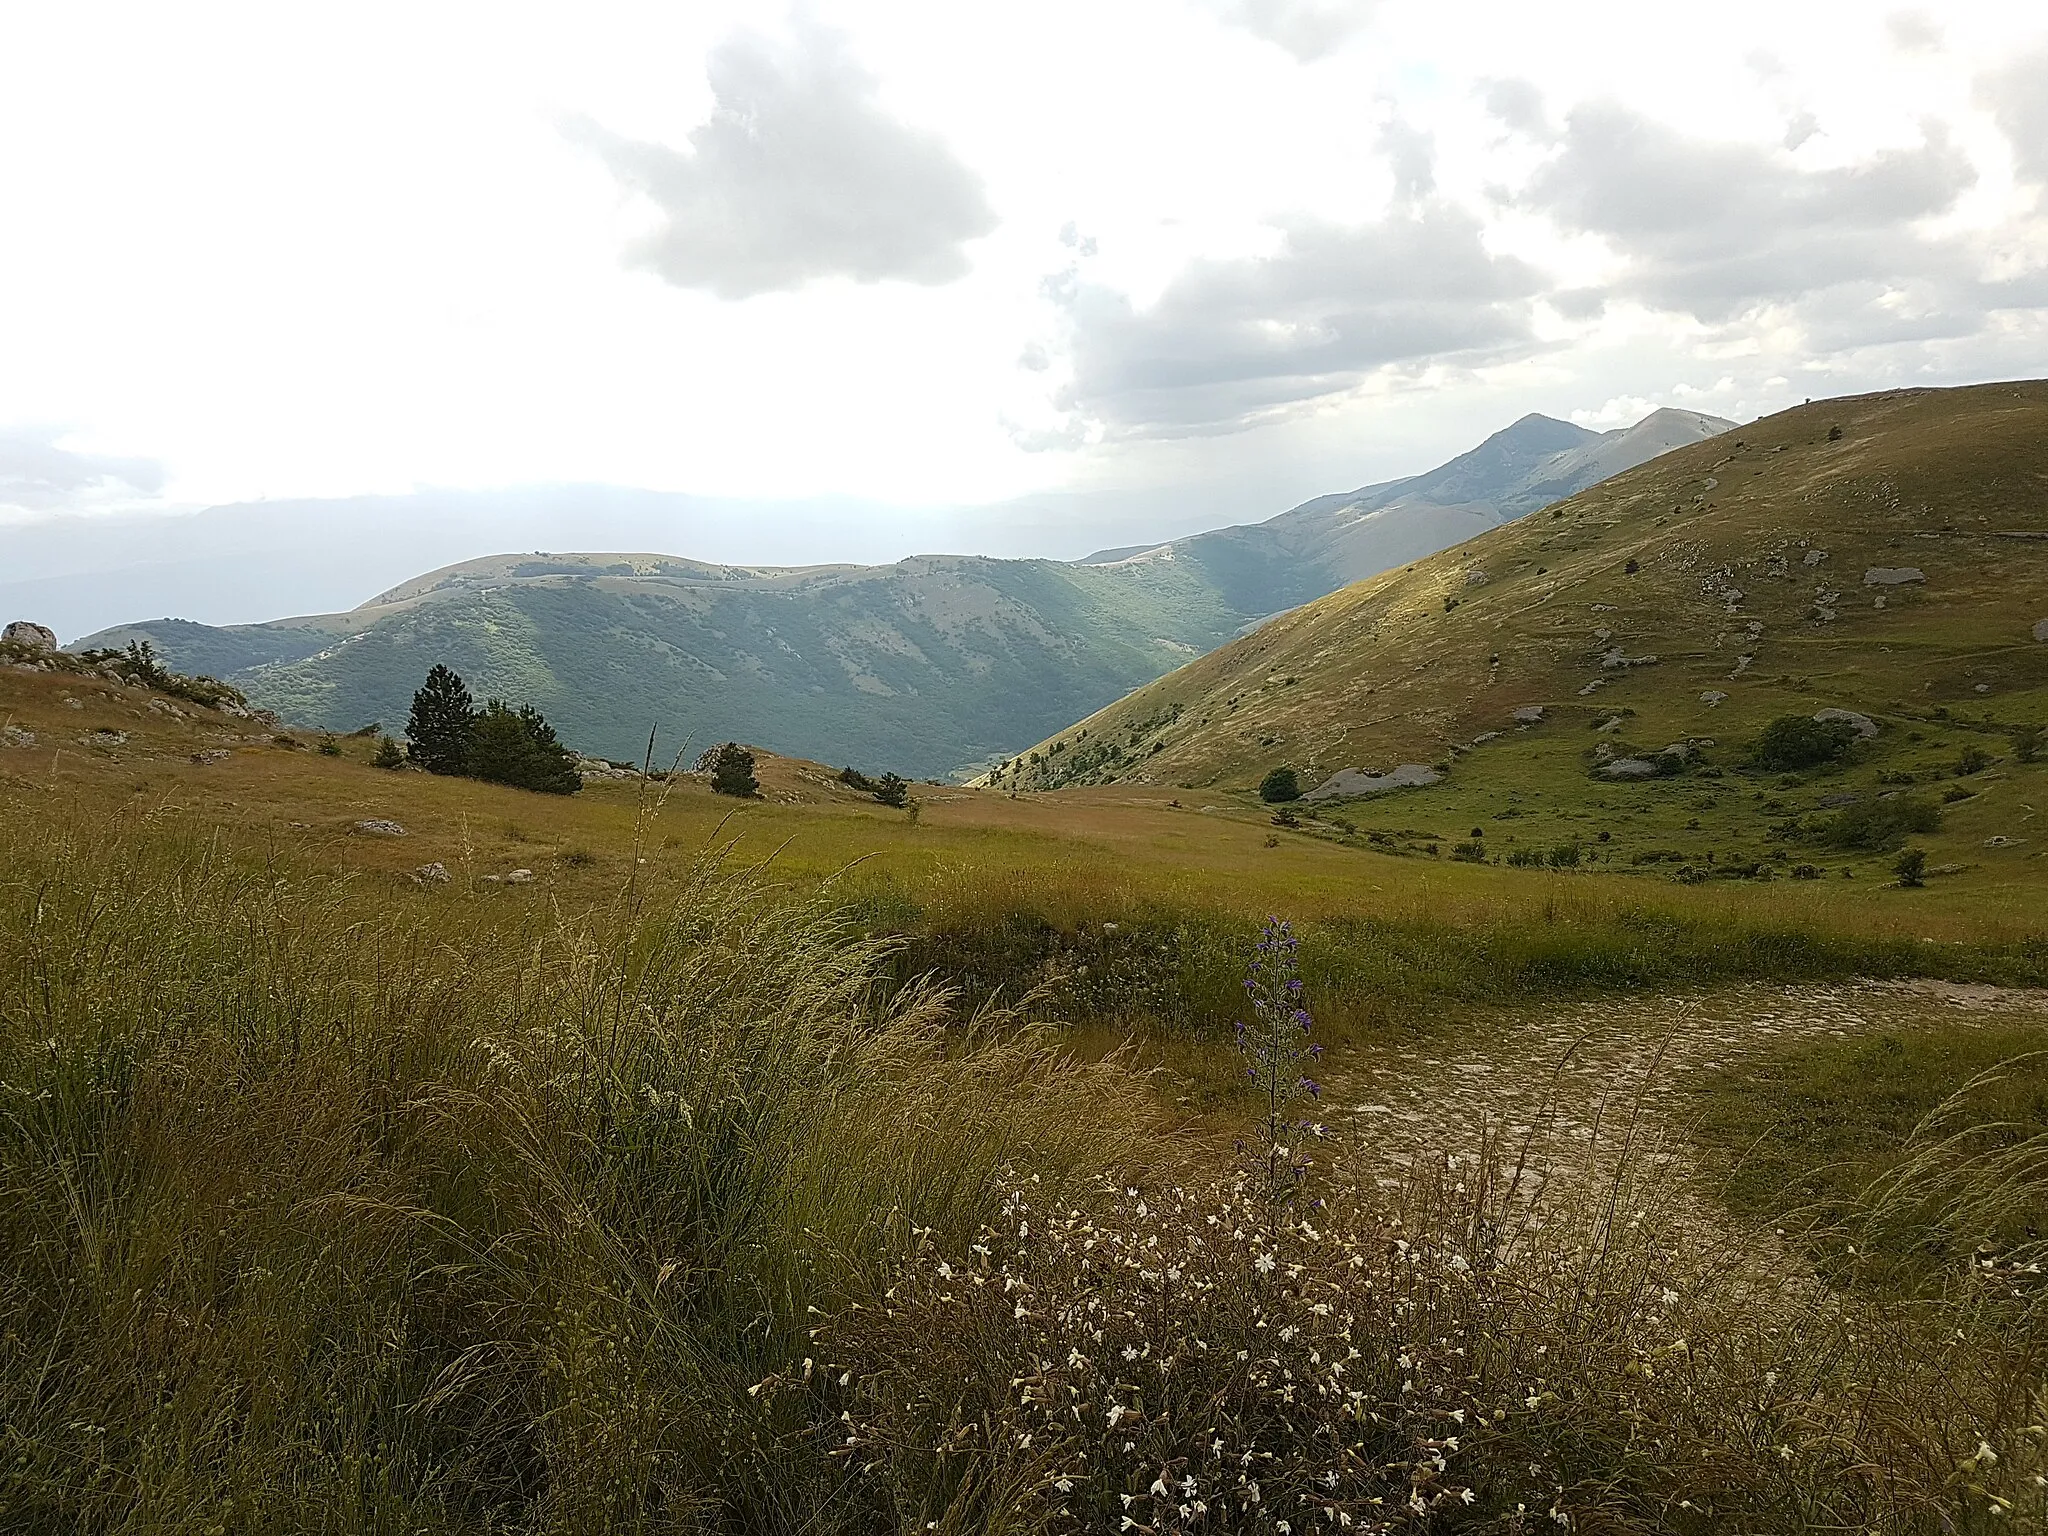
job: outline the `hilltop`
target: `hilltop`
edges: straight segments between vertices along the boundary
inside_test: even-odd
[[[288,719],[335,730],[402,722],[412,690],[433,661],[454,665],[478,693],[533,700],[581,751],[631,759],[657,723],[666,741],[751,739],[814,758],[925,777],[977,769],[1282,612],[1390,564],[1444,547],[1726,422],[1664,410],[1625,431],[1601,433],[1531,415],[1429,473],[1312,501],[1270,520],[1161,545],[1101,553],[1076,562],[926,555],[884,566],[741,567],[646,553],[508,554],[454,564],[405,582],[346,612],[219,628],[168,618],[101,631],[81,644],[118,647],[145,638],[182,670],[221,677]]]
[[[1731,769],[1768,719],[1840,708],[1866,716],[1875,732],[1858,773],[1823,787],[1854,799],[1940,778],[1971,742],[2009,763],[2005,737],[2048,716],[2048,383],[2030,382],[1883,394],[1813,403],[1660,457],[1528,518],[1318,600],[1184,667],[1024,752],[991,781],[1022,790],[1091,783],[1248,789],[1274,766],[1292,766],[1311,797],[1360,800],[1360,812],[1395,819],[1481,820],[1511,803],[1528,816],[1545,800],[1556,836],[1583,835],[1568,820],[1649,816],[1641,835],[1701,844],[1718,835],[1759,836],[1764,815],[1815,805],[1757,806],[1745,829],[1733,826],[1734,798],[1690,776],[1619,783],[1609,761],[1651,762],[1675,744],[1700,773]],[[1984,821],[1979,837],[2015,840],[2031,811],[1998,768],[1957,813]]]

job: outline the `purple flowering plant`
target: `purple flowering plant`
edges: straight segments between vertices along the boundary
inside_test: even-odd
[[[1309,1164],[1298,1148],[1303,1137],[1321,1129],[1300,1115],[1305,1104],[1320,1099],[1320,1086],[1306,1071],[1323,1050],[1310,1039],[1314,1021],[1306,1007],[1297,958],[1298,942],[1288,922],[1274,915],[1266,920],[1248,964],[1244,985],[1253,1017],[1236,1025],[1236,1044],[1258,1107],[1257,1147],[1246,1149],[1269,1210],[1275,1214],[1299,1195]]]

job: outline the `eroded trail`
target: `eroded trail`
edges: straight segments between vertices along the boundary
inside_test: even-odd
[[[1674,1101],[1698,1075],[1779,1043],[1896,1029],[1967,1029],[2034,1019],[2048,1026],[2048,992],[1928,982],[1860,982],[1835,985],[1747,985],[1701,993],[1566,1003],[1547,1010],[1482,1016],[1453,1039],[1415,1047],[1362,1048],[1335,1065],[1326,1086],[1327,1118],[1367,1157],[1390,1164],[1387,1179],[1418,1152],[1475,1150],[1489,1125],[1516,1145],[1531,1137],[1537,1160],[1562,1166],[1582,1161],[1588,1143],[1614,1144],[1630,1126],[1670,1147]]]

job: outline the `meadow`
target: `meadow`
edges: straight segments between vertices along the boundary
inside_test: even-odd
[[[1568,1168],[1497,1131],[1486,1152],[1389,1163],[1300,1093],[1290,1045],[1267,1057],[1276,1145],[1263,1145],[1230,1024],[1253,1014],[1241,982],[1269,911],[1293,915],[1319,1077],[1366,1041],[1455,1038],[1495,1010],[1739,978],[1897,974],[2030,982],[2043,958],[2025,895],[1979,877],[1907,892],[1872,881],[1706,883],[1460,863],[1282,828],[1241,796],[1090,791],[1022,798],[921,785],[915,813],[877,807],[818,765],[765,759],[762,800],[735,804],[690,778],[604,781],[567,800],[369,766],[371,745],[158,710],[133,689],[10,673],[7,721],[37,739],[0,759],[0,1531],[695,1532],[1467,1529],[1947,1531],[2040,1523],[2038,1238],[1998,1224],[2039,1197],[2029,1166],[1919,1158],[1947,1208],[1985,1213],[1991,1263],[1959,1231],[1905,1283],[1857,1286],[1835,1272],[1871,1214],[1846,1189],[1801,1246],[1771,1240],[1768,1198],[1706,1223],[1660,1162],[1663,1132],[1625,1116]],[[1777,1124],[1787,1188],[1819,1178],[1840,1151]]]

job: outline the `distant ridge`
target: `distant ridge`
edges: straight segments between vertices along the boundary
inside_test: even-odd
[[[292,721],[335,729],[402,721],[418,678],[436,660],[456,666],[477,693],[535,702],[579,750],[624,759],[643,749],[650,725],[668,741],[742,739],[809,758],[930,776],[973,772],[1272,617],[1372,573],[1429,555],[1661,450],[1727,428],[1716,418],[1661,411],[1626,431],[1598,433],[1544,416],[1528,416],[1427,474],[1310,501],[1268,521],[1155,545],[1106,550],[1076,562],[920,555],[891,565],[737,566],[656,553],[525,553],[469,559],[405,580],[350,611],[217,628],[170,618],[114,627],[80,643],[111,646],[147,638],[181,670],[220,676]]]
[[[2032,381],[1816,401],[1650,459],[1473,540],[1327,594],[1036,743],[1000,781],[1022,789],[1113,783],[1250,787],[1272,766],[1294,767],[1306,788],[1409,765],[1436,765],[1440,775],[1478,775],[1501,737],[1537,727],[1568,731],[1590,756],[1612,739],[1585,730],[1600,721],[1651,749],[1693,738],[1738,739],[1774,715],[1843,707],[1869,716],[1993,705],[2021,713],[2048,690],[2048,383]],[[1528,496],[1664,446],[1695,429],[1681,413],[1658,413],[1627,432],[1566,453],[1554,479],[1532,476]]]

